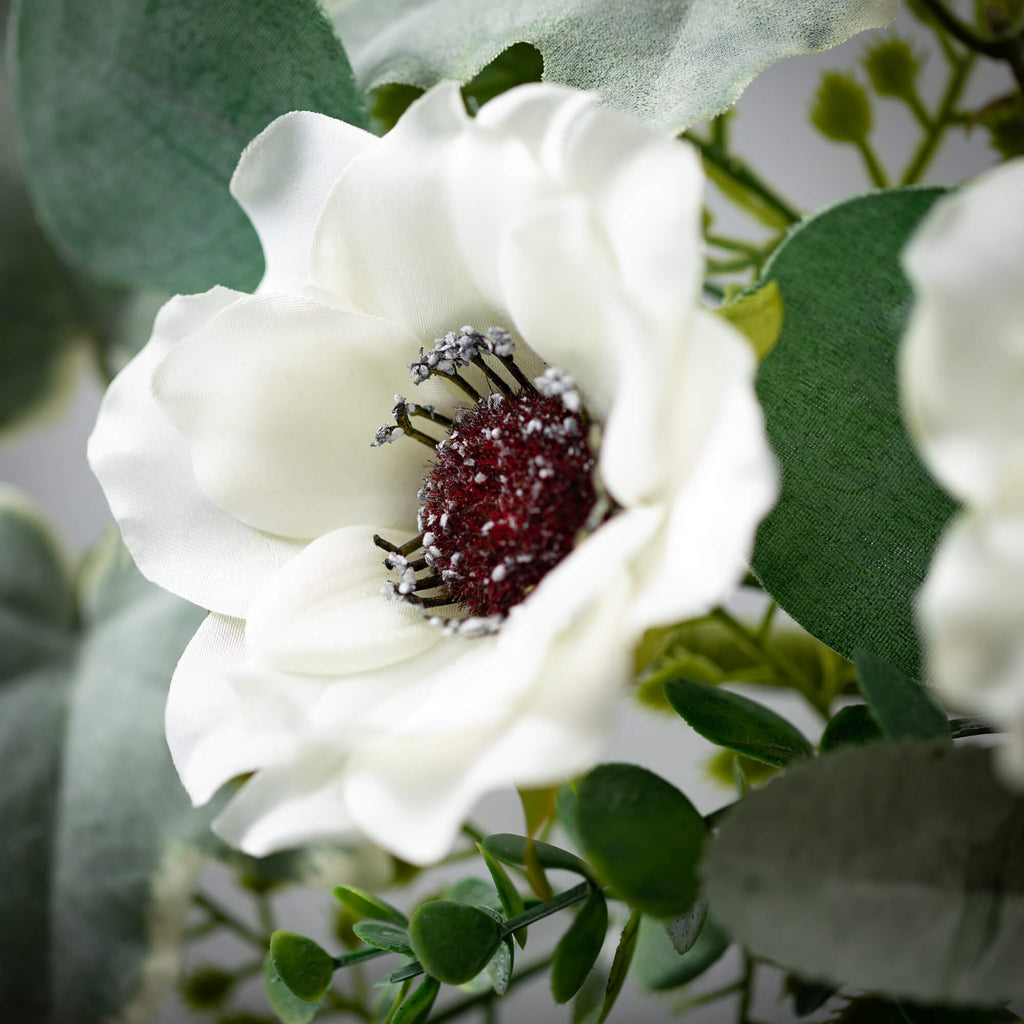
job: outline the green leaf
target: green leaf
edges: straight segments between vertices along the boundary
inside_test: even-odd
[[[781,332],[784,315],[784,309],[777,282],[771,280],[765,285],[740,294],[737,298],[715,311],[731,323],[746,336],[759,360],[763,360],[774,347]]]
[[[90,553],[74,587],[51,531],[25,500],[4,489],[0,494],[0,772],[7,781],[0,794],[5,839],[0,845],[0,875],[18,883],[0,887],[0,912],[5,925],[0,941],[0,1018],[69,1020],[89,1024],[129,1010],[141,1017],[155,1007],[171,977],[160,967],[172,954],[183,930],[188,899],[207,844],[210,811],[193,811],[171,764],[163,735],[163,710],[171,671],[204,614],[144,581],[113,536]]]
[[[717,687],[685,679],[675,679],[664,683],[666,696],[673,709],[703,737],[714,743],[756,760],[778,767],[786,767],[794,760],[813,755],[813,748],[799,730],[773,711],[750,699]]]
[[[412,916],[409,928],[410,940],[417,957],[427,973],[441,981],[452,984],[462,984],[471,980],[487,966],[501,940],[500,926],[486,911],[470,905],[448,900],[434,900],[420,906]]]
[[[830,1018],[830,1024],[1008,1024],[1021,1019],[1003,1008],[967,1008],[931,1007],[896,1002],[869,995],[852,999],[835,1015]]]
[[[497,995],[504,995],[507,990],[512,978],[514,967],[514,947],[511,935],[507,936],[497,947],[485,970],[488,981]]]
[[[432,977],[426,977],[412,993],[402,1004],[392,1019],[392,1024],[423,1024],[428,1020],[433,1004],[440,989],[440,984],[438,980]]]
[[[640,117],[661,129],[676,131],[727,108],[757,72],[785,57],[827,49],[859,31],[887,23],[896,11],[890,0],[855,0],[826,6],[806,0],[776,0],[751,18],[742,0],[638,0],[628,4],[610,4],[603,0],[580,0],[569,7],[559,0],[490,0],[487,17],[466,16],[468,8],[457,0],[438,0],[427,7],[409,0],[331,0],[326,5],[350,51],[359,80],[367,88],[394,81],[426,88],[443,79],[469,80],[496,55],[514,43],[529,42],[542,53],[545,80],[598,90],[607,104]]]
[[[642,768],[627,764],[604,764],[591,771],[580,784],[578,798],[578,823],[581,840],[588,859],[616,893],[633,907],[652,916],[671,917],[685,912],[698,896],[696,870],[707,831],[703,819],[679,790],[658,776]]]
[[[615,951],[597,1024],[603,1024],[613,1009],[624,984],[635,952],[641,915],[635,910],[625,924]]]
[[[274,969],[281,980],[292,993],[306,1002],[317,1003],[325,994],[331,983],[334,971],[334,960],[314,940],[286,930],[276,930],[271,937],[270,954]]]
[[[650,991],[667,991],[689,983],[701,975],[722,957],[730,945],[730,939],[710,919],[706,920],[696,941],[686,954],[679,955],[668,934],[665,922],[645,916],[641,920],[634,971],[640,985]]]
[[[354,886],[339,885],[334,888],[333,894],[345,907],[355,914],[369,919],[387,922],[403,928],[408,928],[409,920],[402,911],[378,897]]]
[[[592,889],[581,909],[557,945],[554,954],[551,972],[551,989],[556,1004],[567,1003],[580,989],[597,960],[606,937],[608,928],[607,904],[603,893],[598,889]]]
[[[512,918],[523,912],[525,908],[523,899],[515,885],[499,861],[486,850],[480,843],[476,845],[481,854],[494,882],[506,918]],[[515,938],[521,949],[526,947],[527,936],[527,929],[523,928],[515,934]]]
[[[308,1002],[298,997],[289,989],[278,975],[273,965],[269,952],[264,961],[263,972],[264,990],[272,1010],[283,1024],[307,1024],[315,1018],[319,1008],[318,1004]]]
[[[687,912],[665,922],[665,930],[674,948],[679,955],[685,955],[693,946],[700,936],[707,917],[707,902],[699,898]]]
[[[415,955],[410,944],[407,932],[403,929],[388,925],[362,921],[353,924],[353,932],[361,940],[371,946],[411,957]]]
[[[853,705],[840,709],[828,722],[819,744],[820,752],[825,753],[843,746],[868,744],[882,738],[882,733],[866,705]]]
[[[859,683],[872,715],[884,734],[890,738],[917,738],[926,739],[950,737],[950,725],[944,712],[920,685],[880,658],[867,651],[859,649],[853,652]]]
[[[540,865],[547,869],[570,871],[589,879],[593,879],[593,873],[585,862],[573,854],[553,845],[535,840],[533,843]],[[509,864],[524,866],[526,861],[527,837],[504,833],[497,833],[485,837],[482,843],[483,848],[498,860]]]
[[[847,658],[857,646],[871,650],[911,676],[919,675],[919,653],[912,614],[913,597],[925,577],[935,543],[955,507],[922,467],[901,422],[894,358],[912,297],[898,256],[910,234],[943,191],[932,187],[878,191],[834,205],[795,228],[769,261],[763,280],[778,283],[786,316],[778,342],[761,367],[756,387],[766,415],[768,433],[782,466],[783,487],[779,503],[758,530],[753,569],[772,597],[803,627]]]
[[[178,292],[198,291],[219,283],[250,290],[260,279],[262,254],[254,231],[228,192],[228,183],[244,146],[279,115],[291,110],[314,110],[364,126],[366,112],[342,47],[314,0],[296,0],[286,5],[233,0],[204,5],[161,0],[141,5],[132,0],[33,0],[15,5],[15,89],[21,144],[34,201],[43,223],[64,254],[104,278],[128,284],[160,286]]]
[[[847,748],[797,767],[735,805],[705,856],[703,871],[707,895],[716,917],[751,952],[819,981],[851,985],[891,997],[943,1003],[998,1003],[1024,998],[1020,953],[1024,922],[1024,798],[1007,791],[991,772],[991,751],[967,746],[906,741]]]
[[[482,879],[473,877],[469,877],[458,880],[448,888],[445,894],[446,898],[464,904],[500,911],[502,907],[500,897],[494,885],[489,883]]]

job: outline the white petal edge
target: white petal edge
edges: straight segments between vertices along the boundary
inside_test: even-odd
[[[386,582],[398,576],[384,567],[385,552],[374,544],[375,528],[355,526],[337,530],[318,538],[268,582],[251,607],[246,625],[246,645],[250,656],[280,671],[335,676],[372,670],[417,655],[443,640],[443,634],[409,603],[383,593]]]
[[[292,111],[276,119],[244,148],[229,187],[257,231],[263,250],[266,270],[259,290],[297,290],[311,279],[310,256],[314,230],[329,192],[348,163],[365,148],[378,141],[372,134],[336,119],[317,113]]]
[[[141,572],[160,586],[200,606],[228,615],[243,616],[251,599],[263,582],[303,547],[295,541],[252,529],[221,509],[202,492],[195,481],[187,443],[154,402],[149,389],[154,372],[166,354],[221,312],[249,297],[220,287],[204,294],[172,298],[158,313],[150,341],[117,377],[106,392],[88,446],[89,463],[100,482],[126,544]]]

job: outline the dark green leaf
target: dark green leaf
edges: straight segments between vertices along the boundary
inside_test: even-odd
[[[848,1001],[830,1020],[830,1024],[1009,1024],[1021,1018],[1001,1008],[967,1008],[931,1007],[894,1002],[874,996],[866,995]]]
[[[606,900],[600,890],[592,889],[581,909],[556,947],[551,970],[551,990],[556,1003],[563,1004],[572,998],[580,989],[597,960],[606,937],[608,928],[608,917]]]
[[[318,1004],[307,1002],[294,995],[281,979],[274,968],[269,952],[264,961],[263,975],[264,989],[271,1008],[283,1024],[307,1024],[315,1018],[319,1008]]]
[[[498,911],[502,909],[500,898],[495,886],[480,878],[467,877],[457,881],[447,889],[445,894],[446,898],[457,902]]]
[[[491,915],[477,907],[449,900],[434,900],[420,906],[412,916],[409,927],[410,940],[417,957],[427,973],[441,981],[452,984],[462,984],[470,980],[483,970],[491,959],[501,939],[500,927]]]
[[[132,0],[33,0],[15,5],[15,79],[21,141],[35,202],[44,224],[66,255],[108,279],[131,284],[149,284],[184,292],[206,289],[216,282],[249,289],[260,279],[260,248],[253,230],[226,187],[244,146],[277,116],[291,110],[314,110],[364,125],[365,109],[340,43],[314,0],[295,0],[287,5],[239,0],[197,5],[161,0],[141,5]]]
[[[845,746],[854,745],[863,745],[880,739],[883,735],[866,705],[853,705],[840,709],[829,721],[820,741],[819,748],[823,753]]]
[[[664,684],[666,696],[673,709],[703,737],[714,743],[756,760],[778,767],[785,767],[795,759],[812,756],[813,748],[803,735],[785,719],[757,702],[717,687],[686,679],[673,679]]]
[[[506,918],[514,917],[523,912],[524,908],[524,900],[515,885],[499,861],[486,850],[482,845],[478,843],[478,848],[490,873],[495,885]],[[528,929],[524,928],[515,933],[515,939],[521,948],[525,948]]]
[[[785,980],[785,991],[792,999],[794,1012],[799,1017],[804,1017],[818,1010],[839,991],[836,986],[817,982],[808,981],[796,975],[790,974]]]
[[[440,989],[440,984],[434,977],[426,977],[412,993],[402,1004],[392,1018],[392,1024],[423,1024],[428,1020],[433,1004]]]
[[[696,941],[687,953],[680,957],[668,935],[665,922],[645,916],[641,921],[634,971],[641,986],[650,991],[667,991],[687,984],[701,975],[722,957],[730,945],[730,939],[710,919],[706,920]]]
[[[624,985],[635,952],[641,915],[635,910],[626,923],[620,936],[609,974],[604,1000],[596,1024],[603,1024],[610,1014]]]
[[[504,833],[496,833],[484,838],[482,845],[487,852],[502,862],[517,865],[525,865],[526,858],[527,837]],[[540,865],[547,869],[567,870],[588,878],[592,877],[592,873],[586,863],[573,854],[547,843],[534,840],[534,845]]]
[[[372,922],[362,921],[354,924],[353,929],[356,936],[364,942],[376,948],[390,951],[411,957],[415,955],[410,944],[407,932],[403,929],[388,925]]]
[[[313,940],[286,930],[276,930],[271,937],[270,954],[274,969],[281,980],[292,993],[306,1002],[318,1003],[330,986],[334,971],[334,960]]]
[[[349,911],[366,918],[387,922],[406,929],[410,920],[398,909],[377,896],[355,887],[342,885],[334,887],[333,894]]]
[[[890,738],[950,738],[950,727],[946,715],[921,686],[888,663],[867,651],[859,649],[853,652],[859,683],[872,715],[884,734]]]
[[[911,676],[919,675],[919,653],[912,615],[912,600],[930,564],[932,549],[955,507],[922,467],[901,422],[894,359],[910,305],[910,290],[898,260],[906,240],[942,191],[917,188],[874,192],[833,206],[794,229],[766,267],[764,280],[778,282],[786,315],[778,343],[762,364],[757,385],[772,443],[782,464],[783,490],[778,504],[759,529],[752,568],[773,598],[802,626],[847,658],[857,646],[871,650]]]
[[[944,1003],[998,1003],[1024,997],[1021,951],[1024,932],[1024,797],[1010,793],[991,773],[991,752],[975,747],[906,741],[841,749],[824,758],[800,765],[734,806],[705,856],[704,876],[709,902],[726,928],[752,952],[824,982],[848,984],[892,997]]]
[[[707,831],[703,820],[686,797],[671,784],[643,768],[627,764],[605,764],[593,769],[580,784],[578,799],[579,833],[588,858],[615,893],[635,908],[652,916],[669,917],[684,913],[699,894],[696,870]]]

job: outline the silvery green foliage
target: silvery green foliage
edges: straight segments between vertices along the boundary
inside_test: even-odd
[[[326,0],[326,9],[338,30],[363,88],[396,82],[428,88],[446,77],[466,81],[511,44],[528,41],[543,53],[546,80],[599,91],[606,104],[637,116],[657,128],[678,131],[730,106],[754,76],[782,58],[825,50],[862,31],[887,24],[896,14],[897,0],[632,0],[628,3],[611,3],[606,0],[488,0],[486,18],[480,17],[479,0]]]

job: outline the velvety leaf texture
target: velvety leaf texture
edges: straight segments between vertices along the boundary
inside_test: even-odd
[[[858,647],[870,650],[912,677],[919,675],[919,652],[912,614],[913,597],[925,577],[935,543],[955,507],[920,464],[902,423],[896,385],[895,356],[910,305],[910,287],[899,265],[899,254],[912,231],[943,191],[930,187],[880,191],[839,203],[802,223],[791,233],[765,269],[765,279],[777,281],[786,313],[780,337],[761,367],[756,387],[766,415],[768,434],[781,463],[783,484],[780,500],[759,529],[752,566],[765,588],[798,623],[847,658]]]
[[[598,90],[606,103],[668,131],[678,131],[728,107],[756,74],[782,58],[824,50],[865,29],[881,26],[896,16],[895,0],[766,0],[755,5],[743,0],[635,0],[626,4],[600,0],[490,0],[486,18],[480,16],[480,0],[327,0],[326,7],[347,47],[360,83],[366,88],[393,82],[428,87],[447,77],[466,82],[502,51],[516,42],[529,42],[543,53],[545,80]]]
[[[42,221],[65,254],[108,280],[184,292],[203,290],[217,283],[244,288],[255,286],[261,273],[261,252],[254,230],[226,188],[244,146],[279,114],[305,108],[365,125],[365,108],[341,46],[314,0],[278,4],[270,0],[225,0],[215,3],[167,0],[141,4],[133,0],[34,0],[15,6],[15,80],[19,129],[31,190]]]

